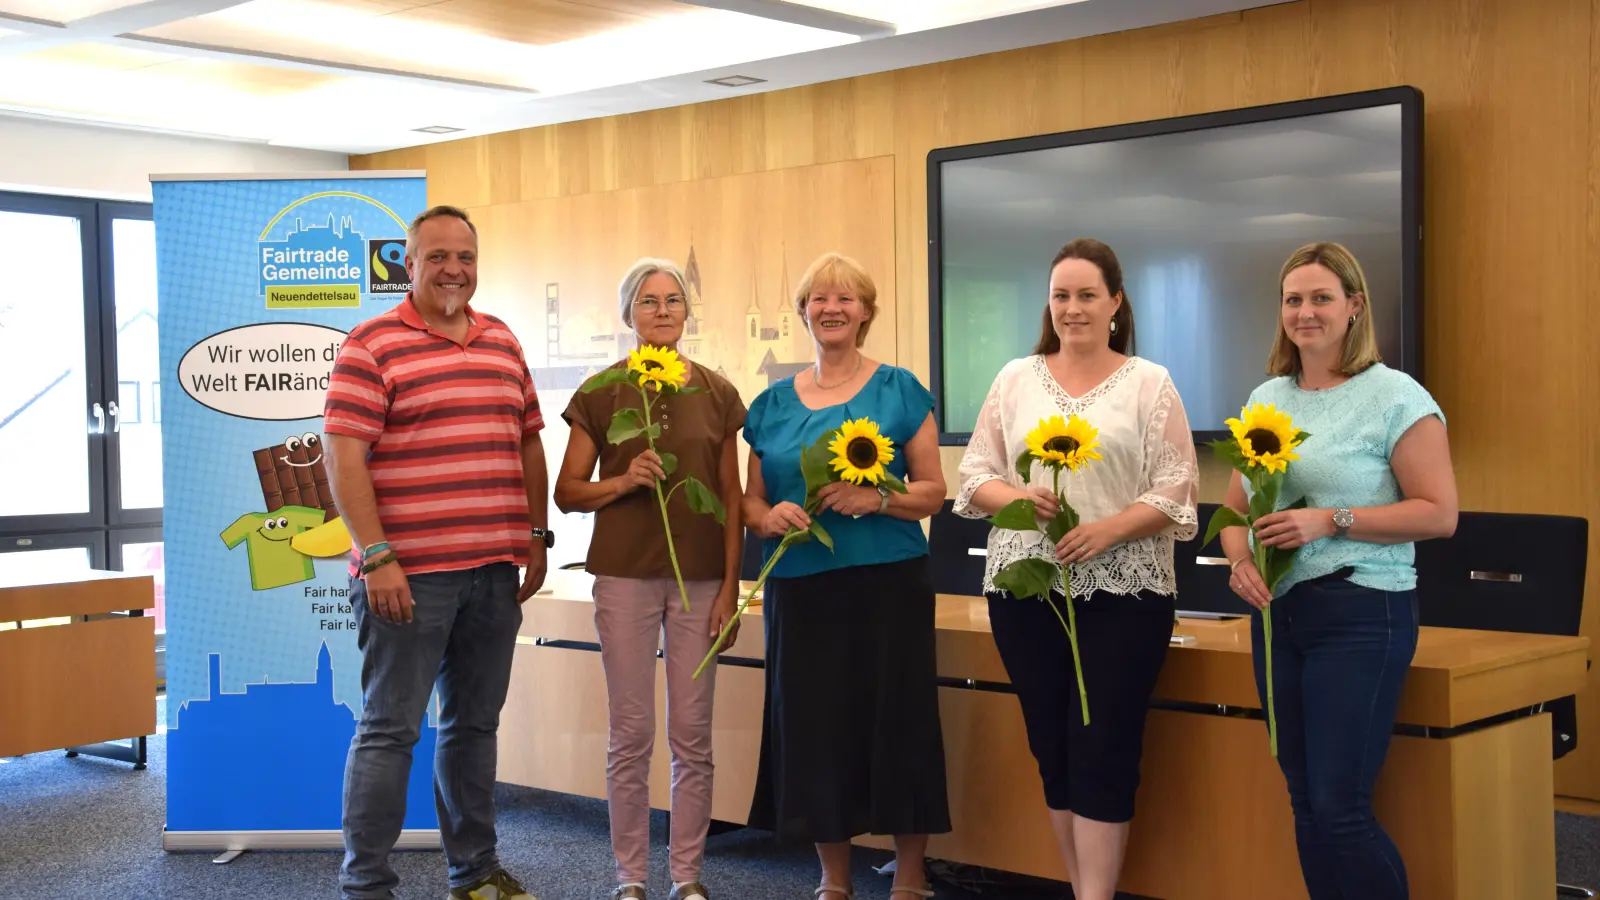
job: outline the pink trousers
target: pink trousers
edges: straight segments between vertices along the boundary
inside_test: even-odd
[[[691,611],[685,612],[674,579],[638,579],[597,576],[594,583],[595,621],[599,634],[609,702],[609,734],[607,777],[611,834],[619,883],[646,882],[649,856],[649,771],[655,735],[655,689],[656,655],[664,637],[667,702],[668,745],[671,752],[670,876],[674,882],[699,881],[712,808],[712,723],[715,665],[709,666],[698,680],[691,677],[715,639],[709,633],[713,605],[721,583],[717,581],[686,581]]]

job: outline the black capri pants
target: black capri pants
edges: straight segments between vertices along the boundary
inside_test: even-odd
[[[1095,592],[1087,599],[1073,599],[1085,687],[1089,698],[1090,725],[1084,726],[1070,642],[1061,621],[1067,617],[1060,593],[1052,593],[1049,606],[1039,598],[1019,599],[1005,592],[987,594],[992,633],[1021,706],[1031,751],[1038,763],[1048,807],[1101,822],[1120,823],[1133,819],[1148,705],[1168,650],[1174,619],[1174,599],[1147,590],[1131,596]]]

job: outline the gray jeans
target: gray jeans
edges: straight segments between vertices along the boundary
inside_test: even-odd
[[[352,578],[351,597],[363,657],[362,680],[364,707],[347,760],[343,792],[343,832],[345,856],[341,874],[341,896],[347,900],[388,900],[400,880],[387,859],[402,830],[413,753],[433,687],[437,685],[440,701],[434,784],[439,823],[452,888],[470,884],[498,870],[493,794],[497,759],[496,731],[507,692],[516,634],[523,617],[517,601],[519,574],[515,565],[500,563],[462,571],[411,575],[408,579],[415,605],[412,622],[397,625],[369,611],[364,582]]]

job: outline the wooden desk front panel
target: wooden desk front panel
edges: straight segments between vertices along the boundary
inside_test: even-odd
[[[152,576],[93,570],[76,573],[66,580],[44,583],[26,583],[19,581],[0,583],[0,621],[18,621],[66,616],[82,616],[151,608],[154,604],[154,580]]]
[[[94,621],[0,632],[0,756],[11,756],[152,734],[156,731],[154,619],[149,617],[120,617]]]

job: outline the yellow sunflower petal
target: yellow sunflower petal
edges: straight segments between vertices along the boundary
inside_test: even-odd
[[[638,374],[640,386],[651,385],[659,392],[665,387],[680,388],[686,381],[686,367],[676,351],[667,348],[648,345],[629,351],[628,369]]]
[[[894,459],[893,443],[880,433],[879,425],[869,419],[846,420],[827,446],[832,456],[829,463],[841,479],[860,485],[863,481],[878,484],[886,475],[885,466]]]

